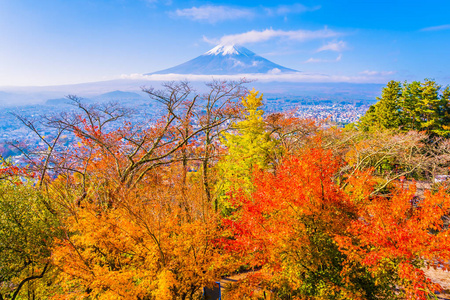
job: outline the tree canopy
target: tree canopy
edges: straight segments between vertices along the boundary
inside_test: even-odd
[[[4,160],[0,166],[0,299],[57,299],[192,300],[203,299],[203,288],[213,286],[225,276],[240,274],[241,279],[229,286],[224,299],[318,299],[427,299],[443,287],[427,278],[424,268],[450,270],[450,235],[447,218],[450,213],[450,198],[446,184],[435,184],[430,191],[422,189],[412,179],[428,180],[450,166],[450,141],[445,138],[448,92],[427,79],[424,83],[389,83],[378,103],[370,109],[356,130],[325,126],[314,120],[301,120],[289,113],[264,114],[262,94],[241,87],[245,82],[212,82],[208,93],[198,95],[187,82],[165,84],[163,90],[145,89],[150,98],[164,104],[166,115],[145,124],[133,124],[126,119],[132,112],[115,104],[85,105],[79,98],[71,97],[78,112],[43,118],[39,126],[26,119],[21,120],[42,140],[43,148],[21,148],[25,160],[17,165]],[[58,139],[65,131],[75,135],[73,143],[66,149]],[[50,134],[44,135],[39,131],[43,126]]]
[[[407,131],[411,130],[424,131],[431,135],[447,137],[450,133],[449,121],[450,95],[450,87],[444,89],[434,81],[426,78],[424,82],[415,81],[410,83],[406,82],[402,83],[395,81],[390,81],[383,90],[380,98],[377,98],[378,102],[369,108],[368,112],[361,118],[359,125],[363,130],[375,130],[376,128],[387,129],[398,129],[402,131]]]

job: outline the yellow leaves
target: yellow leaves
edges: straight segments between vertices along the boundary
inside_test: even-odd
[[[58,241],[55,246],[53,258],[55,263],[66,273],[68,284],[63,286],[63,292],[68,294],[71,285],[83,286],[99,299],[127,299],[147,298],[151,295],[156,299],[173,299],[184,294],[199,293],[202,287],[220,278],[223,273],[230,270],[235,266],[227,261],[228,255],[221,255],[220,250],[213,242],[220,234],[217,224],[217,218],[210,205],[205,203],[201,193],[201,182],[190,182],[182,198],[176,189],[177,179],[175,170],[166,170],[168,184],[156,185],[151,181],[144,181],[134,188],[121,187],[111,196],[111,187],[105,187],[104,202],[108,203],[110,199],[107,195],[114,198],[109,207],[101,205],[95,194],[88,194],[81,207],[77,207],[72,216],[67,217],[65,225],[69,232],[65,239]],[[81,296],[85,290],[75,292]]]
[[[352,175],[348,176],[346,181],[347,185],[345,187],[345,191],[351,198],[354,203],[359,207],[363,206],[370,200],[370,196],[376,183],[372,175],[372,170],[371,169],[363,171],[355,171]]]
[[[176,278],[172,272],[168,270],[164,270],[158,275],[157,280],[157,287],[152,293],[153,297],[156,299],[166,300],[170,300],[174,299],[173,288],[177,285],[177,281]]]
[[[263,95],[258,96],[259,92],[255,91],[255,89],[252,89],[247,96],[242,98],[242,103],[250,115],[251,115],[255,114],[258,109],[263,105]],[[259,117],[262,115],[263,111],[260,111],[260,113],[258,113]]]
[[[242,119],[234,124],[235,131],[225,133],[222,138],[222,142],[227,148],[227,154],[218,162],[217,167],[219,175],[219,179],[216,185],[216,190],[221,201],[222,210],[226,211],[231,208],[225,200],[229,196],[225,195],[242,189],[245,192],[250,192],[253,187],[251,182],[252,174],[259,169],[266,169],[270,166],[276,151],[275,146],[277,143],[266,129],[266,124],[262,118],[264,112],[261,108],[262,104],[262,95],[258,97],[258,93],[253,90],[243,100],[244,110]]]

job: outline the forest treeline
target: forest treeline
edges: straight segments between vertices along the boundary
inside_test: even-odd
[[[381,98],[377,98],[378,102],[369,109],[365,116],[361,119],[360,126],[363,130],[368,130],[372,128],[395,129],[400,129],[404,131],[416,130],[417,131],[425,131],[430,135],[434,135],[448,137],[450,133],[450,86],[444,89],[434,81],[426,78],[424,82],[419,82],[415,81],[411,83],[405,82],[402,86],[402,83],[397,81],[390,81],[383,90]]]
[[[448,127],[449,88],[443,90],[433,81],[407,83],[389,82],[378,101],[357,124],[342,129],[317,120],[299,119],[291,112],[264,114],[262,94],[245,88],[246,82],[210,82],[206,93],[198,93],[186,82],[165,83],[161,90],[145,88],[150,101],[158,101],[165,109],[164,117],[139,124],[131,123],[132,111],[113,103],[88,105],[75,96],[69,96],[76,111],[31,120],[18,116],[23,123],[40,138],[42,147],[29,149],[19,143],[14,145],[23,153],[23,163],[17,165],[2,159],[0,172],[0,299],[124,299],[129,300],[202,299],[202,290],[225,276],[244,273],[241,280],[227,286],[222,299],[405,299],[427,299],[443,288],[426,277],[424,268],[450,269],[450,237],[448,227],[450,200],[446,184],[433,183],[436,175],[448,174],[450,155]],[[77,137],[69,148],[60,143],[61,136],[70,133]],[[430,190],[418,192],[415,181],[432,183]]]

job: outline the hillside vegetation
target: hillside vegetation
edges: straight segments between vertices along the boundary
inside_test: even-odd
[[[425,268],[450,270],[450,235],[447,220],[450,209],[450,198],[446,184],[432,181],[438,175],[447,175],[450,164],[450,145],[448,139],[449,89],[442,90],[434,81],[409,83],[389,82],[379,100],[358,123],[341,129],[316,120],[300,119],[292,113],[263,114],[263,94],[244,88],[246,81],[208,83],[209,93],[197,94],[187,82],[166,83],[163,90],[144,89],[150,99],[164,105],[166,114],[163,118],[139,124],[129,122],[133,112],[115,104],[87,105],[75,96],[70,97],[77,112],[48,116],[37,121],[22,119],[23,123],[41,139],[41,147],[16,146],[23,154],[23,161],[17,165],[2,159],[0,169],[0,299],[115,299],[136,300],[203,299],[203,287],[211,287],[223,277],[241,273],[247,274],[226,288],[224,299],[428,299],[443,288],[426,277]],[[67,147],[60,139],[66,133],[76,134],[77,139]],[[418,193],[415,182],[429,182],[432,189]]]

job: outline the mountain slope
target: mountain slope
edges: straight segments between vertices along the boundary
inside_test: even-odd
[[[145,75],[158,74],[184,74],[207,75],[230,75],[241,74],[262,73],[299,72],[282,66],[272,62],[262,57],[243,47],[234,45],[219,45],[204,54],[187,62],[174,67],[152,73],[145,74]]]

